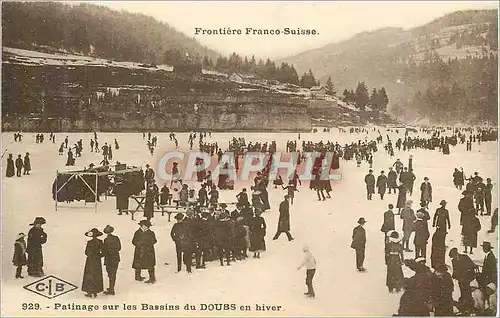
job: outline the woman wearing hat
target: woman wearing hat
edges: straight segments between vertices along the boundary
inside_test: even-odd
[[[404,278],[402,270],[402,266],[404,259],[403,252],[403,248],[401,244],[401,239],[399,233],[392,230],[387,233],[389,242],[386,245],[386,258],[387,272],[386,285],[390,293],[394,291],[399,292],[403,286]]]
[[[29,225],[33,226],[28,233],[27,246],[26,251],[28,255],[28,259],[27,263],[28,267],[28,276],[40,277],[44,276],[43,267],[43,257],[42,244],[45,244],[47,240],[47,235],[41,226],[47,222],[43,217],[36,217],[33,223]]]
[[[97,293],[104,291],[103,282],[103,277],[101,259],[102,258],[103,244],[102,240],[97,238],[104,234],[97,229],[94,228],[84,234],[91,239],[87,243],[85,254],[87,256],[84,270],[82,286],[82,291],[86,292],[85,297],[97,297]]]
[[[16,266],[16,273],[15,278],[25,278],[21,275],[22,271],[22,267],[26,265],[27,264],[26,249],[25,234],[23,233],[19,233],[17,238],[14,244],[14,252],[13,259],[12,261],[14,266]]]

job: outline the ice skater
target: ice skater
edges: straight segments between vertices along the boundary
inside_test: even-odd
[[[298,270],[299,270],[303,267],[307,268],[306,269],[306,284],[308,291],[304,294],[309,297],[311,298],[315,298],[315,294],[313,286],[313,280],[316,270],[317,263],[315,258],[307,245],[304,245],[302,251],[303,249],[304,254],[304,258],[302,262],[297,269]]]

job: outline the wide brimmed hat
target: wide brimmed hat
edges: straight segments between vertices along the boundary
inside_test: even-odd
[[[447,204],[447,201],[443,200],[441,200],[440,202],[440,206],[441,205]]]
[[[32,225],[41,224],[41,225],[46,224],[46,222],[45,218],[41,217],[36,217],[34,221],[32,221],[34,222],[28,225]]]
[[[26,235],[25,234],[21,232],[21,234],[20,232],[17,236],[17,239],[20,239],[25,237]]]
[[[174,218],[177,220],[182,220],[184,219],[184,215],[181,213],[177,213]]]
[[[430,179],[428,177],[424,177],[424,181],[428,181]]]
[[[144,225],[148,227],[151,227],[152,224],[151,223],[149,220],[142,220],[138,223],[140,226]]]
[[[495,283],[489,283],[486,287],[490,289],[493,293],[496,292],[496,288]]]
[[[114,232],[114,227],[110,226],[111,225],[106,225],[106,226],[103,230],[104,233],[106,234],[110,234]]]
[[[490,250],[493,249],[493,248],[490,242],[486,241],[484,241],[483,244],[481,244],[482,247],[490,249]]]
[[[423,207],[425,207],[427,204],[426,203],[422,201],[421,203],[420,201],[420,206]]]
[[[89,231],[85,233],[85,236],[90,237],[98,237],[103,235],[104,234],[97,229],[98,228],[94,228]]]
[[[477,280],[473,280],[470,284],[471,289],[472,288],[476,288],[477,289],[479,288],[479,284],[478,284]]]
[[[358,219],[357,223],[360,224],[365,224],[367,222],[364,217],[362,217]]]

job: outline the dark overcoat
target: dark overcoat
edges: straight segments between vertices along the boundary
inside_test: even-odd
[[[290,231],[290,221],[289,206],[289,202],[285,200],[280,203],[279,210],[278,231],[279,231],[283,232]]]
[[[13,259],[12,261],[14,266],[23,266],[27,264],[26,249],[26,244],[25,240],[23,238],[16,240],[14,246],[14,252]]]
[[[28,254],[28,267],[39,268],[43,268],[43,259],[42,244],[46,243],[47,239],[47,235],[42,228],[32,227],[28,233],[27,246],[26,250]]]
[[[112,234],[109,234],[104,240],[103,249],[104,265],[114,265],[119,263],[120,261],[120,256],[121,244],[120,239],[116,236]]]
[[[134,256],[133,261],[132,268],[137,269],[149,269],[153,268],[156,264],[155,250],[154,246],[157,242],[157,240],[154,232],[150,230],[143,231],[142,229],[138,229],[134,234],[133,238],[132,243],[135,247]]]
[[[376,185],[378,189],[378,193],[381,194],[385,194],[387,186],[388,179],[387,178],[385,175],[381,175],[379,176],[378,176]]]
[[[355,249],[356,250],[362,250],[365,248],[366,242],[366,233],[364,228],[360,225],[357,225],[353,230],[351,248]]]

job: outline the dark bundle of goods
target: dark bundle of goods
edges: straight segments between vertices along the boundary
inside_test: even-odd
[[[70,202],[84,200],[87,202],[95,202],[95,195],[93,192],[96,186],[96,175],[88,174],[80,174],[77,172],[64,174],[58,174],[58,175],[52,186],[52,197],[55,201],[57,192],[57,202]],[[107,175],[98,176],[97,192],[98,196],[104,194],[109,188],[111,184]]]
[[[126,196],[134,195],[138,195],[145,189],[143,172],[139,170],[140,171],[132,171],[119,174],[115,178],[115,182],[114,193]]]

